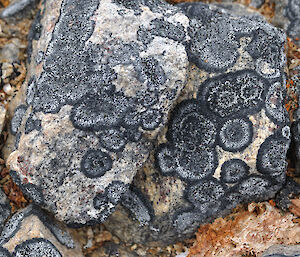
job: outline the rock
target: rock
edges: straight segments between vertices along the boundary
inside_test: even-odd
[[[30,206],[14,214],[6,223],[2,231],[0,238],[0,250],[12,253],[12,256],[49,256],[62,257],[83,256],[81,249],[81,247],[72,234],[65,226],[57,222],[48,214],[36,206],[30,205]],[[3,256],[10,256],[8,253]]]
[[[274,245],[265,251],[261,257],[299,257],[300,255],[300,245],[291,245],[287,246],[281,245]]]
[[[190,63],[188,81],[175,107],[171,113],[168,125],[159,136],[155,148],[144,168],[140,170],[135,178],[130,191],[126,193],[117,210],[106,222],[105,226],[124,242],[151,245],[169,244],[187,237],[194,233],[199,224],[208,222],[227,213],[238,204],[271,199],[285,183],[285,171],[287,167],[286,156],[290,141],[289,117],[284,107],[285,81],[284,34],[261,19],[250,17],[238,16],[231,12],[214,6],[200,3],[188,3],[179,5],[190,19],[188,31],[190,38],[186,45]]]
[[[5,222],[10,215],[11,213],[11,208],[8,200],[7,197],[4,192],[0,188],[0,231],[1,231]]]
[[[151,149],[150,141],[163,129],[168,119],[168,115],[185,83],[188,63],[184,42],[187,36],[188,18],[177,8],[158,0],[151,1],[137,0],[128,2],[120,0],[84,1],[65,0],[53,1],[46,2],[34,21],[29,37],[31,41],[28,49],[29,63],[27,79],[22,88],[23,103],[16,110],[12,123],[12,131],[16,136],[15,150],[8,159],[14,180],[33,201],[55,214],[56,218],[72,226],[87,225],[102,222],[113,212],[116,205],[128,187],[137,171],[145,162]]]

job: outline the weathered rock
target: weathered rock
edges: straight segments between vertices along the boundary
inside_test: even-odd
[[[264,252],[262,256],[260,257],[299,257],[300,255],[300,245],[292,245],[288,246],[280,245],[274,245]]]
[[[123,197],[122,204],[106,223],[106,227],[124,241],[145,244],[167,244],[191,235],[200,223],[204,223],[227,213],[238,204],[264,200],[274,197],[276,193],[285,183],[286,155],[290,140],[289,118],[284,107],[285,87],[285,77],[284,72],[285,62],[283,45],[285,40],[284,34],[261,19],[237,16],[225,10],[199,3],[179,5],[186,13],[190,20],[188,31],[190,38],[186,47],[190,61],[188,82],[172,113],[167,127],[159,136],[156,148],[145,167],[139,171],[133,183],[132,190]]]
[[[6,254],[5,257],[10,255],[8,252],[12,253],[12,256],[51,256],[64,257],[83,256],[80,245],[73,236],[71,232],[63,225],[54,220],[50,215],[46,213],[36,206],[30,205],[30,206],[13,215],[6,223],[0,236],[0,253],[5,250]]]
[[[8,200],[7,197],[2,190],[1,188],[0,190],[0,231],[1,231],[4,224],[8,217],[10,216],[11,212],[11,208]]]
[[[103,222],[112,211],[128,187],[137,171],[147,159],[151,146],[148,139],[154,138],[164,126],[169,112],[184,85],[188,62],[184,44],[189,19],[176,8],[161,1],[141,1],[100,0],[86,1],[61,0],[59,1],[46,1],[44,8],[39,12],[34,22],[30,35],[28,76],[22,90],[24,102],[17,110],[12,123],[12,131],[16,136],[16,149],[10,156],[8,162],[12,170],[12,176],[25,193],[36,203],[43,206],[54,214],[60,220],[74,226]]]

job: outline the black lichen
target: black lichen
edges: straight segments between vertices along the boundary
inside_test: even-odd
[[[27,184],[23,184],[20,186],[23,193],[32,200],[35,204],[40,205],[40,206],[44,204],[44,196],[41,188],[36,185],[29,183]]]
[[[203,108],[198,102],[191,100],[181,102],[176,108],[172,115],[168,130],[167,135],[168,140],[172,142],[175,146],[181,149],[188,151],[195,151],[199,145],[210,147],[214,146],[216,142],[217,131],[215,121],[211,119],[203,112]]]
[[[114,181],[111,183],[106,187],[104,192],[102,193],[97,194],[93,201],[94,208],[100,211],[98,215],[97,223],[105,221],[115,209],[115,205],[119,202],[128,189],[128,186],[123,183],[124,182],[118,181]]]
[[[11,257],[11,255],[8,250],[0,246],[0,256],[3,257]]]
[[[285,173],[286,167],[287,169],[286,155],[289,145],[290,141],[288,139],[281,137],[276,137],[274,134],[266,139],[260,147],[257,156],[257,160],[256,165],[259,172],[268,176],[273,179],[279,177],[281,178]],[[284,177],[283,180],[284,182]]]
[[[28,257],[32,256],[39,257],[46,257],[44,256],[51,257],[62,257],[62,255],[59,251],[49,240],[42,238],[34,238],[25,241],[15,247],[15,249],[12,255],[14,257]]]
[[[114,152],[122,152],[127,142],[124,131],[119,130],[115,129],[108,129],[103,131],[102,131],[99,136],[102,146],[109,151]]]
[[[40,131],[41,129],[41,120],[37,119],[34,115],[30,115],[27,120],[25,124],[25,128],[24,133],[27,134],[33,131],[34,130]]]
[[[218,142],[221,147],[225,150],[227,151],[234,152],[242,151],[248,146],[251,144],[253,136],[253,127],[252,123],[249,119],[241,118],[239,119],[230,119],[224,122],[222,125],[218,134],[218,138],[219,138]]]
[[[154,109],[147,109],[145,112],[141,113],[141,118],[142,128],[145,130],[153,130],[158,127],[162,120],[162,114],[160,110]]]
[[[113,164],[111,157],[106,153],[105,153],[100,150],[89,150],[84,156],[81,162],[81,170],[84,174],[86,176],[90,178],[97,178],[102,176],[108,171],[112,168],[112,164]]]
[[[263,106],[266,90],[269,86],[269,82],[261,77],[255,72],[251,70],[236,71],[238,72],[229,73],[212,78],[205,81],[198,92],[198,98],[208,110],[212,114],[220,118],[249,115],[258,112]]]
[[[131,187],[122,197],[121,203],[123,207],[124,207],[131,212],[130,213],[133,217],[135,219],[141,224],[139,225],[148,225],[152,219],[154,215],[154,212],[152,207],[150,203],[138,189],[132,186]]]
[[[190,19],[190,23],[188,29],[188,35],[191,37],[187,44],[186,50],[190,61],[196,64],[200,68],[212,72],[217,72],[224,71],[233,66],[239,56],[238,50],[239,44],[239,35],[241,28],[238,30],[234,28],[234,23],[228,21],[228,15],[217,10],[213,10],[203,3],[187,3],[179,5]]]
[[[120,94],[109,95],[104,94],[100,95],[89,95],[84,98],[82,102],[75,104],[72,110],[70,118],[76,128],[95,131],[112,127],[119,126],[121,123],[123,118],[130,107],[130,100],[124,96]]]
[[[168,128],[167,137],[169,144],[163,144],[156,150],[156,157],[157,165],[163,175],[178,175],[181,179],[190,181],[202,179],[211,176],[214,172],[218,163],[216,152],[214,148],[216,143],[217,131],[215,121],[207,117],[207,116],[199,102],[192,100],[186,100],[179,104],[172,113]]]
[[[222,164],[221,171],[221,175],[220,180],[224,182],[225,183],[236,183],[240,181],[247,176],[248,176],[250,167],[243,161],[240,159],[230,159]]]
[[[197,209],[197,205],[210,204],[208,205],[217,204],[224,195],[225,194],[225,190],[224,185],[222,185],[219,181],[215,179],[210,179],[212,180],[202,180],[193,185],[188,188],[187,194],[187,198]]]
[[[284,60],[282,60],[282,54],[281,54],[283,50],[284,40],[277,36],[272,35],[261,29],[257,29],[252,32],[252,39],[246,48],[246,51],[249,53],[256,63],[256,67],[257,72],[263,76],[269,78],[280,77],[280,71],[283,67]],[[267,73],[263,71],[266,64],[268,65],[269,69]],[[279,35],[282,32],[278,32]]]

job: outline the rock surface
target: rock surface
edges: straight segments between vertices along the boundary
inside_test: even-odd
[[[159,136],[156,149],[152,153],[146,166],[138,172],[130,192],[123,197],[122,204],[106,223],[106,227],[124,241],[145,244],[166,244],[190,236],[200,223],[204,223],[227,213],[238,204],[272,198],[285,182],[286,156],[290,141],[289,118],[284,107],[285,87],[285,77],[284,72],[285,62],[283,45],[285,40],[284,34],[261,19],[254,17],[242,17],[223,9],[199,3],[189,3],[179,5],[190,19],[188,30],[189,40],[186,47],[190,62],[188,80],[187,84],[170,116],[168,126]]]
[[[13,215],[6,223],[0,236],[0,255],[7,257],[11,256],[10,253],[14,256],[31,256],[40,257],[44,256],[59,257],[77,257],[83,256],[80,245],[79,244],[65,226],[55,221],[46,213],[37,207],[32,205]]]
[[[169,112],[183,87],[186,77],[188,59],[183,42],[187,36],[188,18],[176,8],[161,1],[141,1],[100,0],[86,1],[62,0],[58,1],[47,1],[36,17],[29,35],[30,42],[28,50],[29,62],[28,75],[22,90],[23,104],[16,109],[11,128],[16,137],[16,149],[10,156],[8,162],[12,170],[12,176],[27,196],[53,213],[60,220],[74,226],[103,222],[113,210],[128,187],[137,171],[147,159],[151,146],[149,142],[166,124]]]
[[[288,246],[280,245],[276,245],[269,248],[269,249],[265,251],[261,257],[299,257],[300,255],[300,245],[293,245]]]

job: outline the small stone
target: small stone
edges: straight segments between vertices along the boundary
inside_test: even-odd
[[[10,252],[14,256],[41,256],[62,257],[83,256],[81,249],[81,247],[72,234],[73,233],[62,224],[57,222],[47,213],[35,206],[31,205],[13,215],[6,223],[0,235],[0,246]]]

